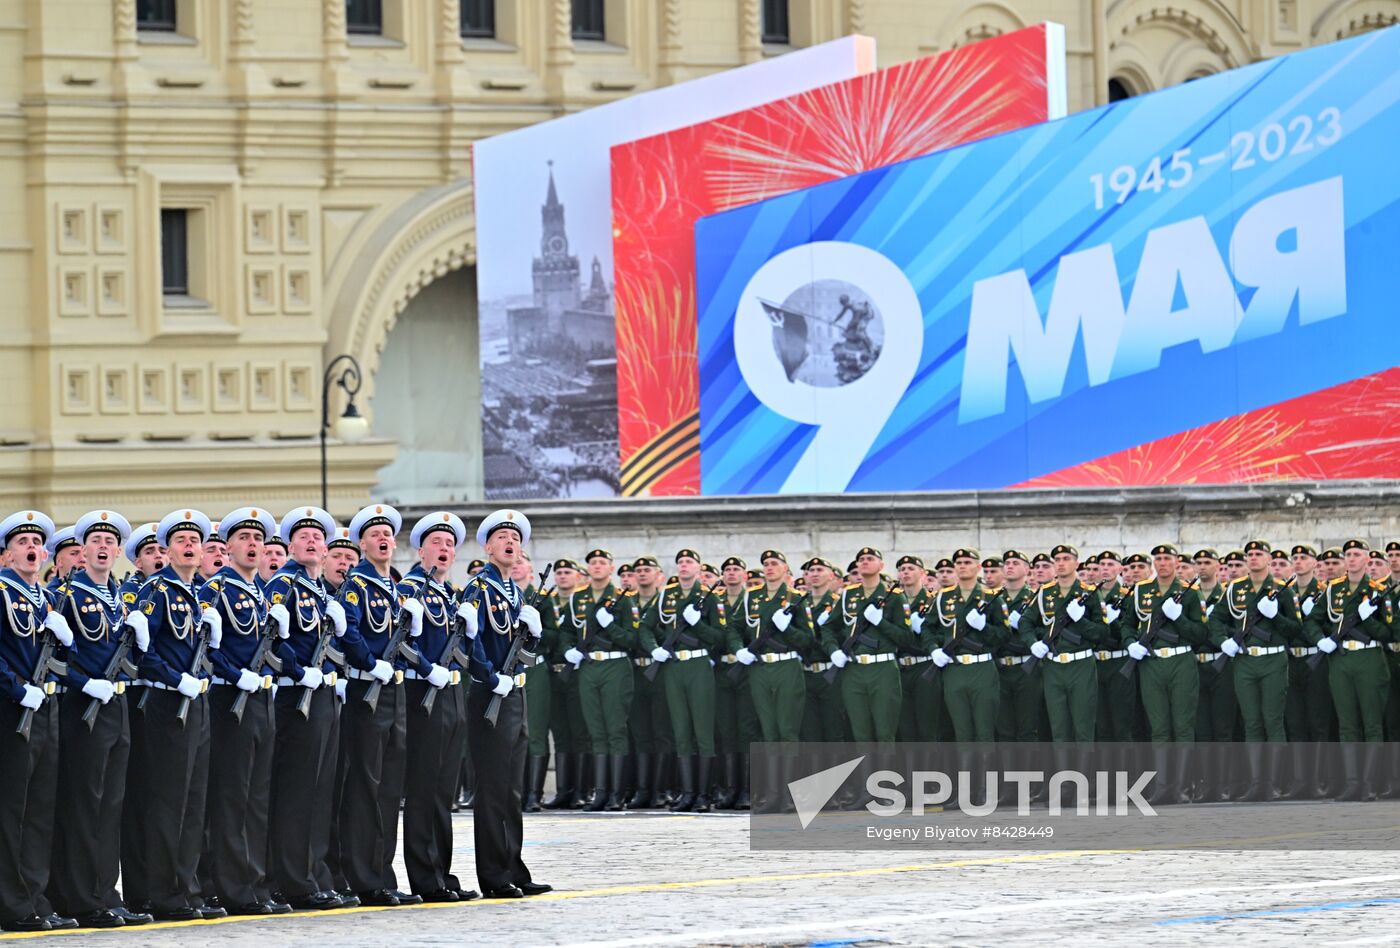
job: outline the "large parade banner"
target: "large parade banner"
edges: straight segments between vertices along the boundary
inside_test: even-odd
[[[519,498],[614,495],[618,492],[617,396],[609,149],[615,144],[673,129],[874,70],[876,45],[869,37],[852,36],[754,64],[638,95],[476,142],[473,151],[483,422],[491,449],[484,459],[486,497]]]
[[[702,217],[1065,115],[1064,31],[1062,26],[1047,23],[751,108],[714,120],[616,146],[611,150],[617,317],[618,426],[622,494],[676,495],[700,492],[699,373],[695,344],[694,222]]]
[[[1024,484],[1145,484],[1384,476],[1400,471],[1400,354],[1396,340],[1400,234],[1400,70],[1400,28],[1391,28],[705,218],[696,227],[702,477],[705,494],[1003,487]]]

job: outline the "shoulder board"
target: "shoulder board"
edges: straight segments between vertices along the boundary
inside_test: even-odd
[[[666,588],[676,587],[680,585],[679,577],[672,577],[666,584]]]
[[[761,582],[746,587],[746,591],[751,592],[757,591],[765,588],[765,584]]]
[[[857,589],[862,588],[862,584],[857,583],[846,584],[845,589],[848,591]]]
[[[1236,585],[1240,583],[1248,581],[1249,577],[1247,576],[1242,576],[1232,579],[1229,585],[1232,586]]]
[[[363,589],[367,588],[365,580],[361,577],[356,574],[353,578],[354,582]]]
[[[403,584],[414,585],[421,584],[423,577],[419,576],[405,576],[399,581]]]
[[[213,591],[216,592],[219,590],[220,586],[219,581],[214,579],[210,579],[205,585]]]
[[[1140,588],[1157,584],[1156,583],[1156,580],[1149,578],[1149,579],[1141,581],[1135,584],[1135,588]]]
[[[637,597],[639,593],[635,590],[626,590],[621,593],[620,598]]]
[[[1096,590],[1096,584],[1092,583],[1080,582],[1081,587],[1089,591],[1093,591]]]
[[[1036,592],[1042,592],[1048,590],[1057,585],[1057,583],[1052,580],[1052,581],[1042,584]]]
[[[1329,581],[1328,585],[1330,586],[1339,584],[1345,581],[1345,576],[1339,576]]]
[[[167,587],[164,581],[157,581],[156,586],[156,590],[164,592],[167,588]]]
[[[952,591],[956,589],[956,585],[951,585],[946,587],[941,587],[939,595],[944,594]]]
[[[984,588],[985,594],[989,596],[996,596],[1002,594],[1002,587],[995,587],[993,588]]]

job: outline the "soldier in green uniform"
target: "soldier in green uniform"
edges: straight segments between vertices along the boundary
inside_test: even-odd
[[[975,550],[959,549],[952,556],[957,583],[938,592],[930,612],[937,619],[937,627],[925,622],[921,635],[936,635],[940,646],[932,652],[935,665],[945,671],[941,674],[946,706],[957,742],[993,742],[1000,699],[1000,687],[994,653],[1005,644],[1009,630],[1005,605],[1000,592],[985,589],[978,580],[979,558]]]
[[[781,551],[767,550],[761,556],[764,580],[763,587],[749,590],[743,624],[751,632],[746,643],[737,620],[730,624],[729,644],[739,662],[749,667],[749,683],[763,741],[794,743],[799,739],[802,711],[805,704],[805,686],[799,652],[807,647],[813,639],[808,611],[799,605],[800,595],[790,586],[787,559]]]
[[[951,558],[944,557],[937,560],[934,569],[934,574],[936,581],[936,585],[932,592],[936,593],[951,586],[955,585],[957,581],[956,574]]]
[[[1078,550],[1066,544],[1059,544],[1050,553],[1056,572],[1055,581],[1041,586],[1030,601],[1016,635],[1038,660],[1045,661],[1044,690],[1053,741],[1088,743],[1094,740],[1098,698],[1096,650],[1106,644],[1109,628],[1104,621],[1103,608],[1094,586],[1078,580]]]
[[[1301,799],[1313,799],[1326,795],[1329,771],[1325,749],[1320,745],[1331,740],[1334,719],[1327,664],[1309,665],[1309,658],[1319,653],[1315,643],[1321,635],[1319,622],[1326,612],[1322,605],[1326,583],[1319,577],[1316,551],[1310,546],[1300,543],[1291,549],[1295,599],[1299,605],[1300,625],[1289,646],[1289,682],[1285,704],[1285,726],[1289,741],[1308,744],[1307,752],[1295,753],[1294,760],[1300,762],[1291,780],[1290,796]]]
[[[930,593],[925,585],[928,577],[922,558],[914,555],[904,555],[896,562],[896,571],[905,599],[909,606],[912,637],[908,645],[901,649],[899,655],[902,701],[897,736],[898,741],[937,741],[943,701],[940,676],[925,678],[924,673],[932,660],[933,636],[924,637],[922,633],[928,610],[936,593]]]
[[[665,587],[657,610],[661,631],[659,638],[671,657],[660,673],[674,736],[680,793],[670,806],[673,812],[707,812],[710,808],[709,788],[715,752],[715,672],[710,660],[711,650],[724,642],[727,625],[722,583],[708,589],[699,582],[701,558],[693,549],[682,549],[675,555],[676,575]]]
[[[527,676],[527,708],[529,712],[530,754],[534,756],[544,750],[538,740],[539,735],[552,735],[555,758],[555,794],[541,804],[544,809],[563,809],[572,807],[581,794],[580,782],[583,758],[589,740],[583,728],[578,693],[578,681],[564,655],[564,610],[580,580],[580,571],[573,559],[561,558],[553,563],[554,589],[543,597],[539,608],[543,629],[538,668],[546,668],[549,691],[546,726],[538,726],[530,680]]]
[[[814,557],[803,564],[803,572],[807,582],[806,602],[817,636],[804,652],[804,679],[806,686],[806,700],[800,732],[802,743],[846,741],[848,732],[842,700],[837,684],[826,682],[825,674],[831,667],[829,652],[823,650],[820,638],[828,625],[835,626],[841,621],[835,615],[840,603],[842,584],[834,564],[824,558]]]
[[[1387,740],[1393,742],[1400,741],[1400,642],[1393,633],[1392,640],[1386,643],[1387,661],[1390,678],[1384,721],[1384,731]],[[1386,546],[1387,574],[1385,578],[1387,620],[1393,624],[1395,615],[1400,609],[1400,541],[1389,541]],[[1378,792],[1379,797],[1392,799],[1400,797],[1400,772],[1395,769],[1399,765],[1391,755],[1391,771],[1383,775],[1383,786]]]
[[[1131,741],[1138,700],[1135,680],[1120,673],[1123,665],[1128,660],[1126,649],[1122,647],[1124,602],[1131,595],[1131,589],[1121,581],[1122,560],[1116,551],[1106,550],[1098,555],[1099,580],[1096,589],[1107,629],[1104,646],[1096,650],[1095,659],[1098,693],[1095,733],[1098,740],[1116,742]]]
[[[1048,554],[1042,552],[1034,555],[1032,562],[1031,582],[1036,589],[1054,579],[1054,567],[1053,562]]]
[[[826,623],[820,634],[822,645],[839,670],[838,681],[854,741],[892,743],[898,730],[902,693],[897,654],[901,648],[913,648],[917,640],[911,630],[909,606],[897,584],[888,584],[882,579],[883,555],[878,549],[866,546],[857,553],[856,564],[861,581],[844,589],[836,616],[842,624]]]
[[[997,653],[997,663],[1000,667],[1000,695],[996,734],[999,742],[1031,742],[1040,740],[1039,727],[1044,701],[1043,674],[1037,666],[1027,673],[1024,667],[1030,656],[1030,643],[1020,635],[1022,623],[1034,596],[1034,589],[1028,581],[1030,564],[1025,554],[1013,549],[1004,552],[1001,559],[1004,582],[1002,592],[1008,615],[1009,635]]]
[[[674,751],[668,706],[661,677],[646,678],[645,670],[657,659],[649,652],[644,654],[633,648],[634,688],[630,716],[630,727],[635,769],[635,791],[626,804],[628,809],[657,809],[668,805],[663,793],[670,788],[669,774]],[[661,585],[665,577],[655,556],[641,556],[632,564],[636,580],[636,602],[648,640],[659,644],[664,638],[660,611]]]
[[[572,593],[561,638],[566,647],[565,658],[578,670],[580,702],[593,753],[594,795],[585,808],[590,811],[621,810],[628,745],[628,718],[633,691],[632,650],[644,637],[634,595],[621,591],[612,582],[613,559],[608,550],[594,549],[585,558],[590,583]]]
[[[1281,549],[1271,550],[1270,559],[1270,571],[1276,583],[1292,587],[1294,576],[1289,553]]]
[[[1253,745],[1268,741],[1282,744],[1286,739],[1284,716],[1287,681],[1287,644],[1300,630],[1300,615],[1291,589],[1277,582],[1271,572],[1271,547],[1263,541],[1251,540],[1245,546],[1247,574],[1231,583],[1223,601],[1231,621],[1215,623],[1212,644],[1231,659],[1236,695],[1244,721],[1246,743]],[[1259,801],[1273,799],[1275,776],[1262,747],[1250,746],[1245,751],[1251,780],[1243,799]]]
[[[749,629],[744,620],[748,613],[749,579],[745,560],[731,555],[721,565],[727,626],[725,643],[712,649],[712,657],[716,662],[716,745],[722,760],[721,790],[715,801],[715,809],[748,809],[750,801],[749,788],[749,755],[751,743],[758,739],[758,724],[748,679],[748,670],[739,660],[730,644],[737,632],[742,642],[748,642]]]
[[[1210,650],[1201,649],[1196,655],[1199,687],[1195,740],[1204,746],[1200,749],[1203,761],[1199,801],[1217,802],[1230,797],[1230,775],[1236,763],[1227,744],[1232,741],[1238,709],[1234,688],[1234,663],[1226,663],[1217,669],[1215,662],[1221,655],[1216,645]],[[1215,549],[1206,548],[1196,551],[1193,559],[1197,566],[1197,591],[1207,620],[1209,641],[1217,643],[1230,633],[1229,610],[1225,604],[1226,585],[1220,582],[1221,563]]]
[[[1392,639],[1385,603],[1385,590],[1367,575],[1369,554],[1366,542],[1355,538],[1342,545],[1343,573],[1328,584],[1321,607],[1325,612],[1314,621],[1313,630],[1318,636],[1316,647],[1328,654],[1329,679],[1338,720],[1345,784],[1338,800],[1369,800],[1378,759],[1372,747],[1360,748],[1356,742],[1377,743],[1383,741],[1383,717],[1389,685],[1389,673],[1382,644]]]

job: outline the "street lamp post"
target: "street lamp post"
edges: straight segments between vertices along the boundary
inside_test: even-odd
[[[333,383],[346,392],[347,404],[343,413],[336,421],[336,438],[345,443],[357,443],[368,433],[369,423],[357,410],[354,398],[360,389],[362,381],[360,366],[353,356],[342,353],[327,364],[323,378],[320,435],[321,489],[321,508],[328,510],[328,487],[327,436],[330,426],[329,408],[330,392]],[[346,363],[338,372],[336,367]]]

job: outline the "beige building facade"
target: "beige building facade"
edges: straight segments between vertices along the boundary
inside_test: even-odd
[[[1071,110],[1143,92],[1398,22],[1400,0],[1034,0],[976,3],[935,0],[146,0],[0,0],[0,511],[35,505],[64,522],[100,504],[146,519],[179,504],[196,504],[216,514],[239,502],[289,507],[320,495],[319,435],[324,366],[345,352],[364,368],[356,405],[372,419],[371,438],[330,445],[330,510],[344,516],[372,495],[411,505],[476,501],[482,494],[470,144],[478,138],[854,32],[873,35],[883,67],[1047,19],[1067,25]],[[332,388],[331,418],[345,410],[344,393]]]

